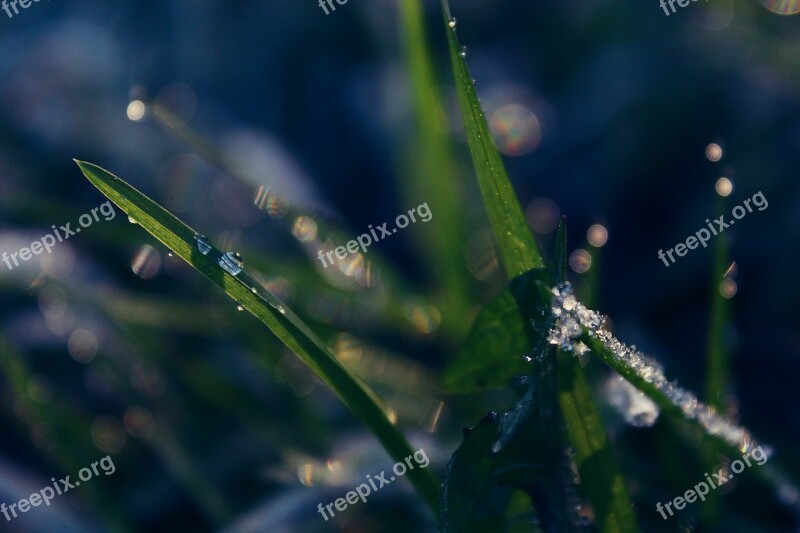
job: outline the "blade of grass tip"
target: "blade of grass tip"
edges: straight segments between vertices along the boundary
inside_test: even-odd
[[[448,0],[441,0],[457,94],[466,135],[481,192],[508,278],[513,278],[535,268],[544,268],[544,263],[536,243],[529,229],[524,215],[505,169],[500,155],[494,143],[467,66],[465,58],[455,33],[455,19],[451,17]]]
[[[470,277],[463,258],[463,249],[466,242],[456,169],[452,146],[446,132],[447,126],[441,98],[434,76],[430,52],[424,30],[424,20],[421,0],[408,0],[399,2],[401,34],[404,38],[405,58],[410,77],[415,113],[415,125],[411,153],[404,157],[404,166],[408,167],[408,177],[400,184],[410,202],[427,201],[438,221],[420,233],[424,259],[442,291],[444,327],[452,331],[458,339],[466,332],[470,290]]]
[[[178,256],[221,288],[240,305],[263,323],[331,388],[354,414],[367,426],[395,460],[400,461],[414,452],[401,433],[389,420],[378,398],[369,388],[338,361],[310,329],[289,309],[272,294],[259,286],[252,277],[242,269],[234,275],[222,252],[209,244],[204,254],[196,245],[196,232],[152,200],[121,179],[93,164],[75,160],[79,167],[88,180],[130,217]],[[413,469],[407,474],[412,483],[434,512],[438,511],[439,485],[435,475],[428,469]]]
[[[625,532],[638,530],[632,504],[622,476],[619,472],[615,456],[596,405],[578,359],[561,350],[557,350],[557,366],[559,402],[566,425],[567,437],[575,452],[575,459],[582,482],[581,486],[592,505],[598,530],[605,532]],[[565,219],[561,218],[556,239],[552,270],[556,284],[564,283],[566,276],[566,262],[567,244]]]

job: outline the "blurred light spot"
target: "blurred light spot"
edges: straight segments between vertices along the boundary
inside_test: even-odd
[[[283,277],[277,277],[267,281],[264,285],[267,290],[284,302],[289,302],[293,296],[293,291],[291,283]]]
[[[393,425],[397,425],[398,418],[397,411],[391,407],[387,406],[385,410],[385,414],[388,419]]]
[[[270,196],[270,188],[263,186],[259,186],[255,193],[254,200],[254,204],[257,208],[264,211],[267,207],[268,200]]]
[[[720,293],[723,297],[728,299],[733,298],[737,292],[738,288],[737,283],[732,279],[727,278],[723,280],[720,285],[719,289]]]
[[[152,279],[159,273],[162,263],[160,253],[149,245],[142,245],[137,251],[131,263],[132,271],[139,277],[146,280]]]
[[[132,407],[126,410],[123,418],[124,422],[124,426],[127,432],[134,437],[142,439],[150,436],[154,428],[154,420],[152,415],[149,410],[143,407]]]
[[[780,15],[794,15],[800,13],[800,1],[796,0],[762,0],[762,2],[767,9],[773,13]]]
[[[718,195],[724,197],[728,197],[731,193],[733,189],[733,183],[726,177],[721,177],[716,181],[715,186],[715,190]]]
[[[30,378],[27,384],[27,391],[32,400],[39,404],[43,405],[48,403],[52,397],[53,392],[49,380],[44,376],[37,374]]]
[[[592,261],[591,255],[585,249],[577,249],[570,254],[569,264],[573,271],[577,273],[584,273],[590,269]]]
[[[314,466],[311,464],[304,464],[298,468],[297,474],[299,482],[303,485],[310,487],[315,485],[314,472]]]
[[[490,229],[482,229],[477,232],[469,239],[465,248],[465,257],[468,269],[478,280],[485,281],[489,279],[499,271],[499,261],[495,250],[493,234]]]
[[[346,366],[353,368],[357,366],[361,359],[363,353],[363,349],[357,338],[347,333],[342,333],[336,336],[334,351],[338,359]]]
[[[312,218],[305,216],[300,216],[295,219],[292,229],[292,235],[301,242],[307,242],[316,239],[318,230],[316,222]]]
[[[420,333],[426,334],[434,332],[438,327],[441,321],[441,313],[435,306],[431,305],[416,306],[411,313],[410,319],[417,331]]]
[[[608,231],[603,225],[599,224],[594,224],[588,229],[587,234],[587,239],[589,243],[593,246],[598,248],[603,246],[606,244],[608,237]]]
[[[538,146],[541,140],[540,122],[531,110],[521,104],[506,104],[493,113],[489,123],[491,132],[500,151],[506,155],[515,156],[521,156],[531,152]]]
[[[335,477],[342,472],[342,461],[331,458],[328,458],[327,463],[327,467],[330,473]]]
[[[132,100],[127,107],[127,117],[132,121],[136,122],[141,121],[144,117],[146,113],[146,106],[142,101],[138,100]]]
[[[363,256],[360,252],[355,254],[348,254],[343,260],[339,260],[339,269],[348,277],[358,276],[360,272],[364,270],[364,261]]]
[[[270,187],[259,186],[254,197],[254,203],[258,209],[266,211],[270,217],[279,219],[282,218],[288,214],[288,203],[284,198],[272,193]]]
[[[536,198],[528,206],[526,210],[526,218],[532,229],[538,233],[549,233],[557,228],[560,220],[560,210],[557,204],[548,198]]]
[[[427,430],[429,433],[433,433],[437,431],[441,417],[445,405],[443,401],[439,401],[431,417],[430,422],[428,425]]]
[[[68,350],[73,359],[80,363],[87,364],[95,358],[97,352],[98,346],[97,340],[94,334],[84,329],[76,329],[70,336],[68,340]]]
[[[717,143],[712,143],[707,146],[705,151],[705,155],[708,160],[712,162],[718,162],[722,157],[723,153],[722,149]]]
[[[726,270],[723,275],[723,278],[733,278],[738,272],[738,266],[736,261],[733,261]]]
[[[119,453],[122,449],[126,441],[127,437],[122,425],[116,418],[108,416],[99,416],[93,422],[91,428],[92,439],[96,447],[105,453],[112,454]]]

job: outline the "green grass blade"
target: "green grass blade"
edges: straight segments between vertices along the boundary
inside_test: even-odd
[[[91,183],[147,231],[185,261],[221,288],[232,298],[262,322],[327,384],[359,419],[373,432],[393,459],[400,461],[414,452],[400,432],[388,419],[377,396],[363,383],[339,362],[318,338],[296,315],[274,296],[263,288],[243,270],[235,277],[217,264],[223,253],[213,246],[206,256],[197,249],[193,230],[155,202],[118,177],[91,163],[75,161]],[[435,513],[438,511],[439,487],[436,477],[429,469],[412,469],[407,476]]]
[[[452,19],[447,0],[441,0],[445,19],[445,25],[458,98],[465,131],[482,195],[499,249],[500,254],[508,277],[513,278],[531,269],[544,267],[544,263],[536,243],[529,229],[524,215],[505,169],[500,155],[494,143],[474,86],[465,59],[461,54],[461,48],[455,33],[455,28],[450,28],[449,24]]]
[[[618,471],[617,462],[594,399],[578,359],[571,354],[557,350],[558,391],[560,408],[566,424],[567,436],[575,452],[575,459],[582,482],[581,486],[592,505],[598,530],[605,532],[625,532],[638,530],[632,504],[622,476]],[[567,244],[566,225],[563,218],[558,228],[552,267],[554,281],[558,284],[566,281]]]
[[[401,164],[408,169],[406,179],[400,184],[409,205],[427,202],[438,220],[436,224],[425,227],[424,232],[418,232],[424,260],[441,290],[444,326],[460,337],[468,324],[467,316],[469,303],[470,279],[462,254],[466,242],[459,182],[451,143],[448,137],[446,119],[438,86],[436,82],[424,29],[422,0],[405,0],[398,3],[405,58],[414,102],[414,121],[413,136],[409,144],[410,153],[406,154]]]
[[[575,459],[582,481],[581,485],[592,504],[598,530],[605,532],[632,532],[638,530],[630,498],[622,476],[617,469],[615,457],[597,408],[578,360],[574,355],[558,351],[558,381],[559,399],[562,413],[566,422],[567,436],[575,452]]]
[[[730,306],[730,301],[721,294],[721,285],[728,271],[729,251],[728,235],[723,234],[716,239],[713,246],[713,261],[710,292],[710,315],[707,346],[707,370],[705,388],[705,400],[721,414],[725,410],[724,400],[729,381],[729,355],[725,339],[725,330],[728,325]],[[701,517],[703,524],[709,528],[716,527],[722,518],[719,494],[713,491],[708,498]],[[703,448],[703,460],[709,472],[715,470],[719,467],[719,456],[713,445],[707,445]],[[727,198],[720,196],[717,200],[717,216],[727,212]]]

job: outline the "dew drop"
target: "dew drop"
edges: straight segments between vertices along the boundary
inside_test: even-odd
[[[467,54],[467,46],[463,46],[462,45],[460,54],[462,58],[466,58]]]
[[[132,224],[138,224],[137,220],[133,217],[132,216],[128,216],[128,221]]]
[[[212,247],[211,241],[204,235],[196,234],[195,237],[196,244],[198,249],[202,255],[208,255]]]
[[[251,292],[254,294],[258,294],[258,292],[256,288],[255,287],[251,287]]]
[[[218,263],[220,267],[221,267],[229,273],[234,276],[238,275],[242,271],[243,265],[243,261],[239,253],[235,252],[227,252],[219,258]]]
[[[448,27],[452,29],[455,29],[457,24],[457,19],[454,17],[450,19],[448,23]]]
[[[237,311],[241,312],[244,311],[245,308],[240,304],[238,304],[237,307]]]

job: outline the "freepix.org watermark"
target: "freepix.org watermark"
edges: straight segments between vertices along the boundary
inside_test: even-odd
[[[675,515],[671,508],[674,504],[675,510],[682,510],[686,504],[695,502],[699,498],[702,502],[711,489],[715,489],[724,484],[734,477],[734,474],[738,474],[744,471],[745,467],[745,462],[747,467],[753,466],[750,460],[751,456],[755,461],[757,465],[763,465],[768,459],[767,453],[759,446],[749,452],[744,454],[741,459],[734,460],[730,465],[730,472],[721,470],[713,474],[714,480],[706,472],[704,475],[708,483],[704,481],[700,482],[691,489],[687,490],[684,494],[673,499],[662,506],[661,502],[657,502],[656,509],[661,515],[664,520],[668,518],[664,511],[668,512],[670,517]]]
[[[90,226],[95,222],[100,220],[98,213],[102,215],[107,222],[116,217],[116,213],[110,200],[93,209],[89,213],[81,215],[78,220],[80,227],[71,228],[72,222],[58,228],[54,225],[51,226],[55,234],[47,234],[39,240],[35,241],[28,247],[23,248],[16,252],[11,253],[3,252],[1,258],[8,268],[10,270],[20,265],[20,261],[26,262],[34,255],[38,255],[45,251],[49,254],[54,246],[59,243],[80,232],[82,228],[86,228]]]
[[[376,229],[371,225],[367,225],[371,233],[365,233],[357,237],[357,239],[348,241],[346,246],[339,246],[325,253],[321,250],[318,251],[318,257],[320,261],[325,268],[334,263],[333,254],[340,260],[345,260],[349,252],[353,254],[358,252],[359,246],[366,255],[368,246],[380,240],[397,232],[398,228],[402,229],[406,227],[411,223],[417,222],[415,214],[420,216],[421,222],[427,222],[431,220],[433,216],[426,202],[408,211],[408,216],[405,214],[401,214],[396,217],[395,224],[397,227],[390,230],[387,227],[389,223],[380,224],[377,228],[381,235],[377,234]],[[330,263],[325,262],[326,256]]]
[[[762,192],[759,191],[751,197],[747,199],[740,205],[735,206],[732,210],[733,219],[726,223],[724,214],[715,219],[713,225],[707,218],[706,221],[709,229],[703,228],[697,231],[694,236],[687,237],[685,243],[679,243],[673,248],[668,249],[665,256],[663,249],[659,249],[658,256],[664,263],[668,267],[676,261],[673,252],[680,257],[685,256],[689,250],[697,248],[698,244],[707,247],[707,243],[712,237],[717,235],[734,224],[736,220],[740,220],[747,214],[753,212],[753,208],[750,202],[761,211],[765,210],[768,206],[768,202]],[[671,263],[666,262],[668,256]]]
[[[20,8],[26,9],[30,7],[33,3],[37,3],[42,0],[2,0],[0,7],[5,11],[9,18],[12,18],[15,14],[19,14],[19,10],[17,6],[19,5]]]
[[[365,483],[357,486],[354,491],[350,491],[345,494],[344,498],[339,498],[323,507],[322,503],[318,504],[318,511],[326,521],[330,520],[325,511],[327,510],[331,517],[336,516],[333,507],[342,513],[350,505],[357,503],[359,499],[365,503],[370,494],[377,491],[384,486],[389,484],[405,474],[408,470],[412,470],[416,467],[412,462],[412,457],[419,468],[426,468],[429,464],[429,460],[423,448],[419,449],[412,455],[410,455],[403,460],[406,462],[399,462],[394,465],[392,469],[395,475],[390,476],[387,480],[385,471],[373,477],[369,475],[365,476],[369,484]]]
[[[10,521],[18,516],[17,511],[20,513],[26,513],[33,507],[37,507],[43,503],[48,507],[57,495],[61,495],[76,487],[80,486],[82,480],[84,482],[91,480],[93,476],[98,476],[101,470],[107,476],[112,475],[115,471],[115,466],[111,458],[108,454],[106,457],[94,462],[88,467],[82,468],[78,474],[79,479],[71,483],[69,475],[64,478],[57,481],[55,478],[50,478],[54,485],[45,487],[39,491],[32,494],[27,498],[22,499],[17,502],[8,505],[4,502],[0,504],[0,511],[5,517],[7,521]]]

